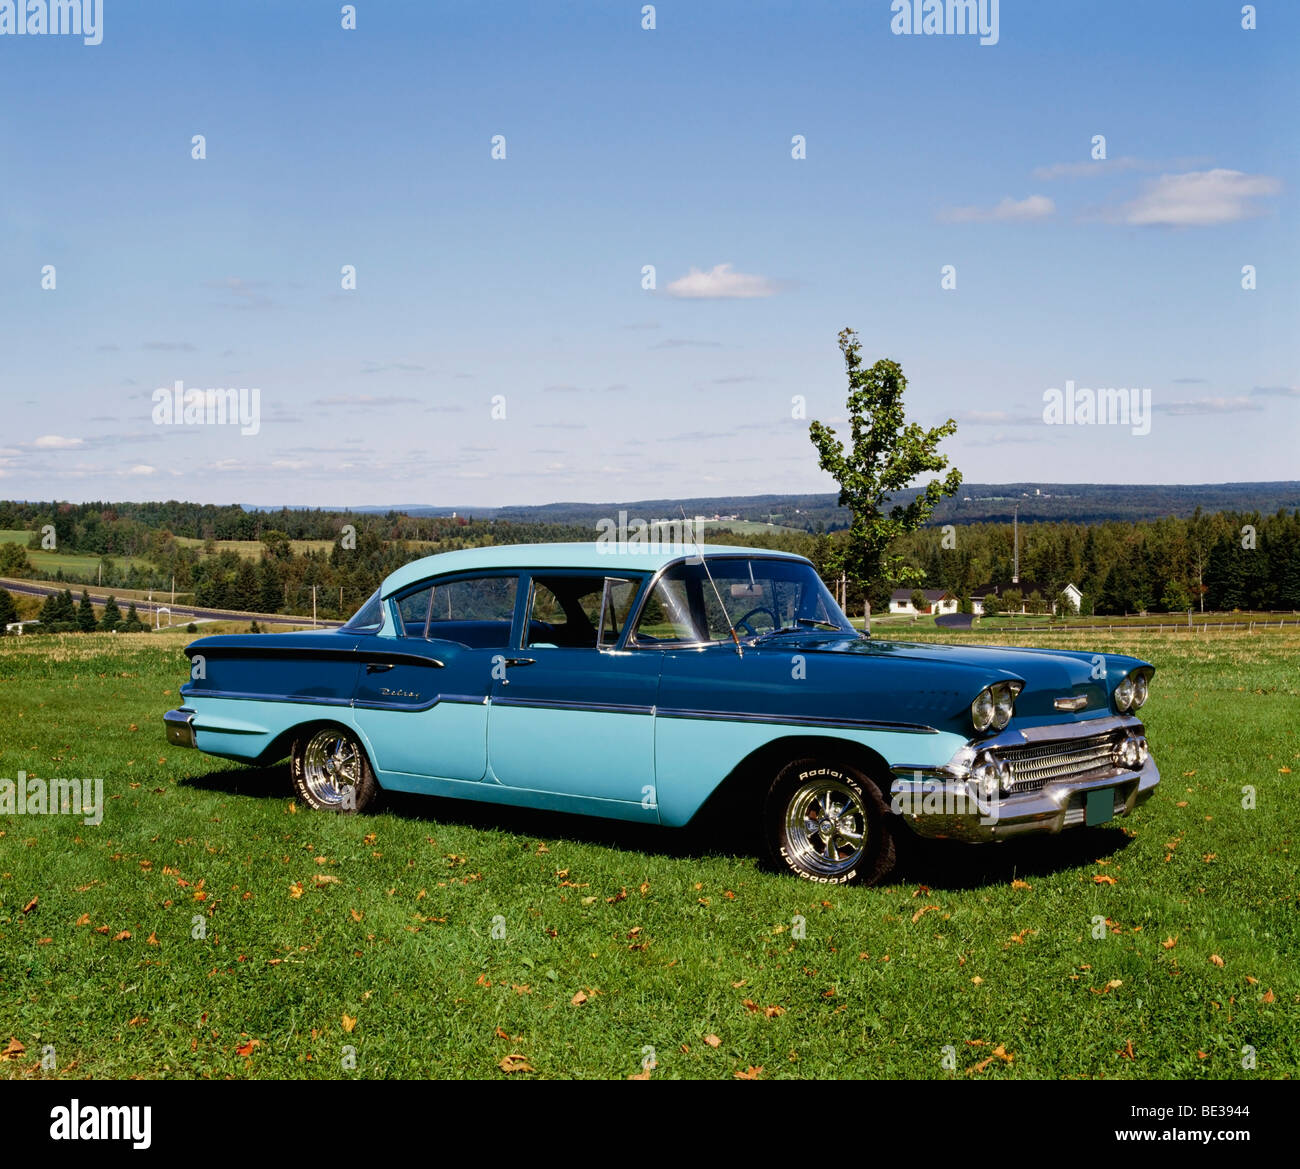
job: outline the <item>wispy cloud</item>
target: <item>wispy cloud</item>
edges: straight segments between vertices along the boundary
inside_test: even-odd
[[[310,405],[321,408],[340,406],[375,408],[401,405],[418,404],[420,399],[393,395],[344,394],[315,399]]]
[[[706,272],[692,266],[688,274],[667,285],[667,292],[672,296],[685,299],[748,299],[769,297],[776,294],[779,289],[777,282],[760,275],[735,272],[731,263],[723,263]]]
[[[1121,208],[1119,216],[1123,223],[1139,226],[1212,226],[1255,217],[1264,213],[1256,200],[1277,194],[1281,189],[1281,180],[1263,175],[1252,175],[1232,170],[1215,169],[1207,171],[1163,175],[1149,182],[1141,195]]]
[[[1300,386],[1294,385],[1287,386],[1257,386],[1252,389],[1252,395],[1257,396],[1300,398]]]
[[[1106,177],[1128,172],[1149,172],[1165,169],[1188,168],[1204,164],[1210,160],[1205,157],[1191,157],[1168,160],[1153,160],[1130,156],[1122,156],[1116,158],[1053,164],[1036,168],[1032,173],[1033,179],[1050,181],[1062,179]]]
[[[1055,213],[1056,207],[1053,199],[1042,195],[1031,195],[1020,201],[1007,196],[993,207],[966,206],[946,209],[939,214],[941,221],[953,223],[1005,222],[1018,222],[1035,221],[1049,218]]]
[[[721,343],[717,341],[673,338],[668,338],[653,345],[650,349],[661,350],[687,348],[722,348]]]
[[[161,341],[145,341],[142,348],[149,351],[194,353],[198,351],[196,346],[189,342]]]
[[[1152,405],[1153,411],[1179,416],[1219,415],[1261,411],[1263,406],[1249,397],[1237,396],[1235,397],[1213,397]]]

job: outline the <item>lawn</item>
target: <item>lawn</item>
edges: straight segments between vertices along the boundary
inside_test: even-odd
[[[828,892],[767,869],[724,838],[443,801],[402,799],[373,817],[313,815],[291,799],[285,767],[251,770],[164,745],[160,721],[185,675],[182,633],[0,639],[0,776],[102,777],[105,817],[97,828],[71,816],[0,816],[0,1052],[0,1075],[88,1077],[475,1077],[622,1078],[649,1070],[650,1077],[1279,1078],[1300,1073],[1295,781],[1300,768],[1296,668],[1300,638],[1293,630],[1251,634],[1039,634],[1039,644],[1136,652],[1160,667],[1145,717],[1165,782],[1133,820],[1018,845],[922,848],[895,885]],[[53,1046],[57,1070],[38,1070],[44,1046]],[[1243,808],[1242,786],[1254,788],[1255,807]]]

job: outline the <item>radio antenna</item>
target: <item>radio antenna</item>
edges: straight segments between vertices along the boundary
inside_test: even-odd
[[[743,657],[743,650],[735,627],[731,625],[728,613],[716,584],[711,574],[703,549],[690,521],[686,518],[683,506],[679,502],[679,507],[683,520],[683,527],[691,530],[692,538],[700,554],[700,559],[718,603],[721,614],[727,622],[730,635],[739,657]],[[705,617],[707,624],[707,613]]]

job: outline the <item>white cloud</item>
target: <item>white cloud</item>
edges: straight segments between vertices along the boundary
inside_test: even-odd
[[[740,299],[761,298],[774,295],[779,289],[774,281],[759,275],[734,272],[732,264],[718,264],[708,272],[692,267],[690,272],[667,286],[668,293],[674,297],[693,299]]]
[[[78,438],[71,438],[58,435],[43,435],[34,440],[32,446],[38,449],[58,450],[75,448],[83,446],[85,440]]]
[[[1040,195],[1032,195],[1018,201],[1007,196],[992,208],[970,206],[947,209],[939,215],[942,221],[955,223],[972,222],[1012,222],[1040,220],[1052,216],[1056,209],[1054,201],[1048,197]]]
[[[1215,415],[1259,411],[1264,408],[1258,403],[1246,397],[1216,397],[1154,405],[1153,410],[1178,416]]]
[[[1207,171],[1163,175],[1149,182],[1141,195],[1123,207],[1121,213],[1123,223],[1142,226],[1208,226],[1238,221],[1261,214],[1261,210],[1252,200],[1277,194],[1281,188],[1280,181],[1271,177],[1218,168]]]
[[[152,466],[143,464],[139,464],[131,467],[128,473],[133,476],[146,476],[153,475],[156,469]]]

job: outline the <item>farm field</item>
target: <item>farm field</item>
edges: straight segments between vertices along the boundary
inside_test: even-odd
[[[27,549],[27,557],[37,574],[55,575],[61,568],[67,574],[94,574],[98,569],[101,557],[91,554],[62,553],[37,549]],[[25,547],[31,535],[29,531],[22,529],[0,529],[0,543],[18,543]]]
[[[0,638],[0,777],[102,777],[106,812],[98,827],[71,816],[0,815],[0,1045],[25,1049],[0,1063],[0,1076],[261,1078],[367,1076],[626,1078],[653,1060],[650,1078],[1293,1078],[1300,1073],[1300,923],[1296,852],[1298,632],[1025,634],[1020,643],[1136,653],[1159,667],[1145,719],[1164,782],[1133,820],[995,848],[921,848],[894,885],[826,891],[762,867],[738,840],[448,801],[400,799],[375,816],[314,815],[292,800],[285,766],[254,770],[165,745],[160,724],[186,674],[185,633]],[[986,643],[988,636],[908,629],[907,638]],[[56,1049],[57,1072],[38,1071],[43,1045]]]
[[[260,540],[220,540],[214,542],[214,552],[233,551],[245,559],[258,560],[262,555],[265,547]],[[336,542],[329,540],[290,540],[289,544],[294,554],[304,554],[308,552],[329,552]],[[202,548],[205,544],[205,540],[189,537],[176,537],[177,544],[186,547]]]

